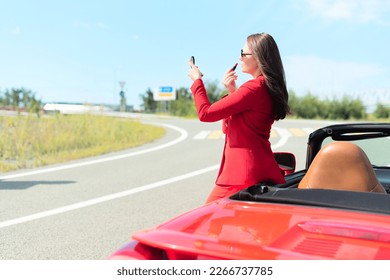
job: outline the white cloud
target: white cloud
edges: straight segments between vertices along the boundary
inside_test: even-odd
[[[319,16],[329,20],[345,20],[366,23],[373,23],[385,25],[389,24],[388,17],[389,19],[390,3],[386,0],[354,0],[305,0],[309,8],[310,12],[316,16]]]
[[[288,87],[294,90],[299,94],[305,94],[309,91],[315,94],[326,94],[333,95],[339,93],[350,93],[354,91],[365,89],[372,86],[370,83],[371,78],[382,74],[384,70],[377,65],[343,61],[330,60],[315,56],[291,56],[284,59],[287,83]]]

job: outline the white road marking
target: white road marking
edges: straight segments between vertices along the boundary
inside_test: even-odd
[[[98,159],[77,163],[58,166],[59,167],[54,167],[37,170],[21,173],[0,176],[0,180],[4,180],[40,174],[52,172],[74,168],[111,161],[130,157],[152,152],[166,148],[174,145],[180,142],[185,140],[188,136],[188,132],[181,128],[171,125],[167,124],[153,123],[149,123],[158,126],[164,126],[170,128],[179,132],[181,136],[172,141],[159,146],[154,147],[147,149],[141,150],[136,152],[132,152],[124,154]]]
[[[174,177],[170,178],[150,184],[120,192],[80,202],[46,211],[41,212],[5,221],[0,222],[0,229],[3,228],[28,222],[52,216],[87,207],[105,202],[132,195],[141,192],[146,191],[193,177],[219,169],[219,164],[217,164],[198,170]],[[116,157],[112,157],[107,159],[92,161],[86,164],[76,165],[79,166],[97,163],[104,161],[117,159],[143,153],[146,151],[155,151],[175,144],[187,138],[187,133],[185,130],[172,126],[164,124],[166,126],[181,132],[182,134],[179,138],[166,144],[139,152],[132,153]],[[272,150],[283,146],[291,135],[286,129],[276,128],[281,138],[275,145],[272,145]],[[46,169],[45,172],[40,172],[36,173],[30,172],[28,175],[50,172],[67,168],[64,168],[56,168]],[[66,167],[68,168],[77,167],[74,165],[69,165],[73,167]],[[24,172],[24,176],[27,176]]]
[[[201,140],[206,139],[208,135],[209,135],[211,131],[207,131],[209,130],[206,131],[202,131],[197,134],[192,138],[196,140]]]
[[[146,191],[176,182],[200,175],[209,172],[213,171],[219,168],[219,165],[214,165],[209,167],[191,172],[181,175],[157,182],[139,187],[116,193],[77,203],[72,204],[67,206],[57,208],[18,218],[2,222],[0,222],[0,229],[6,227],[23,223],[55,215],[60,214],[94,205],[135,194],[141,192]]]
[[[274,150],[280,147],[285,145],[287,142],[289,137],[293,136],[292,135],[287,129],[283,128],[279,128],[275,126],[273,127],[280,137],[280,140],[275,144],[271,146],[272,150]]]

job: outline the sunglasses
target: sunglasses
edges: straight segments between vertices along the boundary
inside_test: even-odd
[[[242,49],[241,50],[241,57],[245,57],[249,55],[253,55],[250,53],[244,53]]]

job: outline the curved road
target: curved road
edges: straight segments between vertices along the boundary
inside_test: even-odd
[[[80,259],[85,260],[104,259],[112,252],[128,241],[132,233],[153,226],[202,204],[213,186],[219,163],[224,142],[219,123],[202,123],[197,120],[189,120],[174,118],[161,118],[153,116],[122,113],[122,117],[138,118],[145,122],[165,126],[167,133],[163,138],[148,144],[117,153],[31,170],[24,170],[0,175],[0,259]],[[285,120],[276,123],[271,136],[271,142],[275,151],[288,151],[296,153],[298,169],[304,167],[307,137],[310,132],[329,123],[324,121],[303,121]]]

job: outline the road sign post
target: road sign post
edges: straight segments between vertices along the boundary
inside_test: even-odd
[[[126,110],[126,100],[125,93],[123,89],[125,85],[125,81],[120,81],[119,84],[121,89],[120,94],[120,110],[121,112],[125,112]]]

